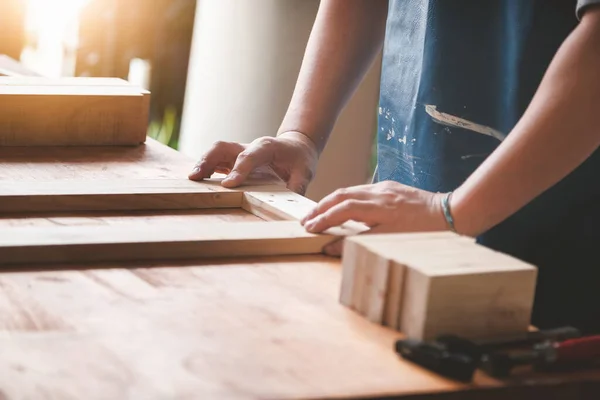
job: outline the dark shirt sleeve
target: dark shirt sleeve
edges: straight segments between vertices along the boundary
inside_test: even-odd
[[[591,6],[598,5],[596,6],[600,5],[600,0],[577,0],[576,14],[578,19],[581,19],[586,10]]]

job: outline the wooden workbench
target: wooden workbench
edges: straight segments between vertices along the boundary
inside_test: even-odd
[[[518,382],[498,382],[478,373],[475,385],[465,386],[439,377],[396,357],[392,346],[400,334],[371,323],[338,303],[340,280],[339,261],[325,256],[296,257],[148,264],[32,266],[0,272],[0,399],[114,399],[224,399],[271,398],[276,399],[373,397],[473,399],[528,398],[568,398],[586,398],[597,390],[600,373],[536,377],[526,376]],[[0,148],[0,179],[36,181],[80,179],[168,179],[185,177],[194,163],[175,151],[150,140],[143,146],[135,148]],[[207,211],[127,214],[101,213],[70,215],[38,215],[26,218],[4,215],[0,216],[0,229],[17,226],[110,224],[117,228],[121,222],[134,219],[152,229],[160,229],[162,221],[178,221],[183,224],[209,224],[214,221],[252,221],[258,218],[241,210],[215,210]]]

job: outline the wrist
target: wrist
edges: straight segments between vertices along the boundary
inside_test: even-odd
[[[457,233],[465,236],[476,237],[486,230],[482,227],[478,217],[482,213],[473,205],[469,195],[464,192],[463,188],[460,187],[454,191],[450,197],[448,206],[452,216],[455,230]]]
[[[440,195],[438,198],[439,207],[442,215],[443,215],[445,223],[447,229],[453,232],[458,233],[455,227],[453,213],[451,209],[451,199],[454,192],[450,192]]]
[[[301,138],[309,141],[312,146],[317,152],[320,155],[324,149],[332,129],[332,126],[321,123],[312,122],[309,118],[291,117],[286,117],[278,129],[277,137],[290,135],[294,136],[301,135]]]
[[[299,142],[308,147],[316,154],[317,158],[320,156],[321,152],[317,144],[313,138],[307,134],[299,131],[293,130],[287,130],[285,131],[281,131],[276,134],[276,137],[279,138],[287,139]]]

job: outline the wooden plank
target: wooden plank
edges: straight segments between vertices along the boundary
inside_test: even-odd
[[[41,181],[92,180],[145,179],[181,179],[187,176],[196,161],[186,157],[172,148],[167,147],[151,138],[147,138],[146,142],[139,146],[76,146],[42,147],[0,147],[0,180],[37,180]]]
[[[343,245],[342,256],[342,275],[339,300],[341,304],[345,305],[346,307],[353,308],[353,293],[355,286],[355,282],[354,278],[358,264],[357,259],[360,250],[358,244],[354,241],[348,241]]]
[[[138,92],[144,89],[136,86],[125,80],[120,78],[106,77],[62,77],[58,78],[34,76],[21,76],[11,77],[0,77],[0,86],[82,86],[114,86],[137,87]]]
[[[116,98],[125,96],[139,98],[143,96],[144,91],[138,87],[127,85],[118,85],[114,86],[104,85],[92,85],[88,86],[74,85],[42,85],[38,86],[32,85],[4,85],[0,84],[0,96],[21,96],[30,98],[54,96],[64,96],[74,100],[84,97],[92,96]]]
[[[226,208],[222,209],[165,210],[161,211],[150,210],[132,211],[117,211],[62,213],[9,214],[0,216],[0,230],[15,227],[20,227],[87,226],[113,226],[117,229],[120,225],[134,223],[141,226],[145,226],[149,229],[159,229],[163,224],[172,225],[179,224],[186,225],[209,224],[217,222],[262,222],[263,220],[239,208]]]
[[[534,297],[537,268],[510,256],[489,249],[476,243],[472,239],[446,232],[376,235],[366,235],[347,238],[347,243],[353,242],[357,247],[357,260],[372,266],[374,261],[368,258],[361,258],[361,254],[377,254],[382,262],[390,261],[405,270],[403,278],[399,279],[403,288],[394,300],[387,299],[388,305],[384,324],[391,326],[399,319],[398,329],[410,337],[421,339],[431,339],[441,334],[455,334],[471,338],[483,338],[525,332],[529,326]],[[358,290],[367,284],[363,275],[353,280]],[[358,311],[368,317],[368,311],[364,307]]]
[[[242,205],[242,193],[229,190],[213,182],[193,182],[186,179],[125,179],[121,180],[77,180],[53,181],[0,181],[0,209],[3,213],[22,212],[61,212],[84,211],[192,209],[209,208],[236,208]]]
[[[92,85],[10,85],[0,85],[0,146],[27,146],[138,145],[145,141],[148,121],[149,92],[143,91],[138,87],[121,85],[112,86]]]
[[[242,204],[242,208],[251,213],[267,220],[300,220],[315,207],[316,203],[309,199],[280,186],[272,185],[274,186],[250,187],[242,187],[244,196]],[[367,225],[350,221],[340,226],[328,229],[325,233],[341,236],[348,236],[357,234],[368,230]]]
[[[362,264],[359,270],[361,274],[358,279],[362,281],[361,289],[355,301],[357,301],[356,308],[359,313],[369,319],[369,313],[374,290],[373,289],[374,271],[373,266],[377,256],[376,254],[364,249],[360,249],[365,255],[359,259]]]
[[[364,312],[362,308],[363,293],[366,291],[367,281],[366,277],[367,273],[367,265],[368,253],[364,251],[359,247],[356,254],[356,265],[354,269],[354,274],[352,278],[353,285],[352,286],[352,299],[350,305],[350,307],[363,316]]]
[[[385,306],[388,295],[388,281],[390,278],[390,261],[382,257],[378,257],[376,253],[369,251],[368,262],[368,266],[370,273],[370,285],[368,290],[364,293],[366,304],[364,309],[367,319],[375,323],[382,324],[384,320],[384,314]]]
[[[402,305],[402,295],[404,288],[404,284],[405,266],[395,262],[386,257],[383,258],[389,263],[389,275],[387,293],[384,309],[384,325],[396,330],[399,329],[400,323],[399,317]]]
[[[14,228],[0,234],[0,261],[3,264],[56,263],[119,261],[138,261],[252,256],[261,255],[319,254],[324,246],[337,238],[333,236],[310,234],[296,222],[282,221],[281,222],[229,223],[202,225],[162,225],[156,230],[135,223],[125,223],[118,226],[89,226],[21,227]]]

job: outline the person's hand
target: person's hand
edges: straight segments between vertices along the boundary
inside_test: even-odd
[[[235,187],[241,185],[252,172],[261,167],[268,166],[286,183],[288,189],[300,194],[304,194],[315,173],[318,157],[317,149],[311,139],[299,132],[286,132],[274,137],[261,137],[248,144],[243,144],[231,142],[217,142],[198,162],[189,176],[190,180],[200,180],[210,178],[215,172],[228,175],[222,180],[222,185],[226,187]]]
[[[315,208],[300,221],[306,230],[312,233],[320,233],[332,227],[341,225],[350,220],[363,223],[371,229],[363,234],[378,233],[405,232],[436,231],[448,230],[441,206],[440,198],[443,194],[429,192],[417,189],[392,181],[387,181],[374,184],[356,186],[337,190],[320,201]],[[342,250],[342,240],[330,245],[324,249],[328,255],[339,256]]]

